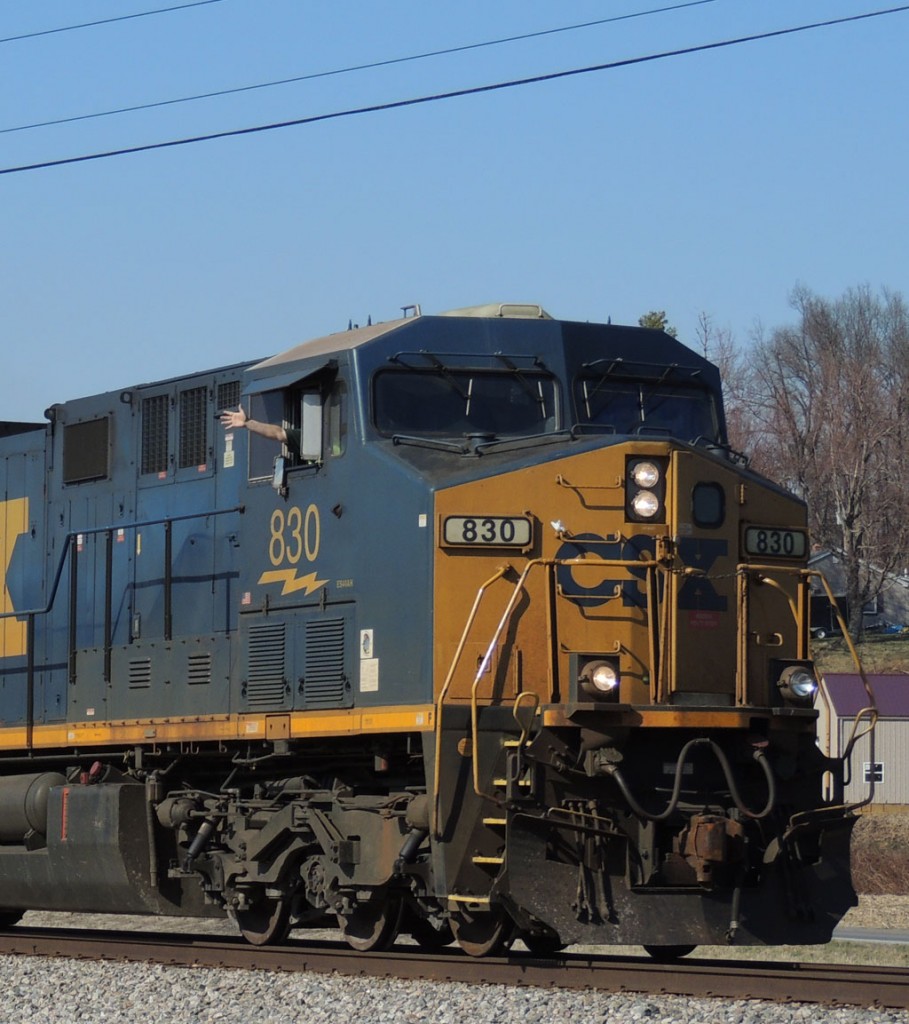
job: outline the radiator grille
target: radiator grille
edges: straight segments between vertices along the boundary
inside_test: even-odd
[[[308,707],[338,707],[350,702],[350,693],[344,669],[344,619],[328,619],[307,623],[305,631],[305,651],[303,689],[304,705]]]
[[[145,398],[142,403],[141,473],[145,474],[166,472],[168,465],[169,398],[167,394]]]
[[[246,700],[250,707],[284,705],[286,698],[286,675],[285,671],[286,649],[285,623],[269,623],[250,627],[247,644]]]
[[[180,420],[179,469],[202,465],[207,462],[207,387],[188,389],[180,393]]]

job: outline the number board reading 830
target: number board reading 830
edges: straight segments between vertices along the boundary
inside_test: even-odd
[[[804,558],[807,550],[807,536],[806,531],[762,526],[758,527],[753,526],[746,528],[744,536],[744,547],[746,555],[769,558]]]
[[[529,518],[524,516],[449,516],[444,520],[443,531],[443,541],[446,545],[469,546],[507,547],[525,548],[530,545],[532,537],[532,525]]]

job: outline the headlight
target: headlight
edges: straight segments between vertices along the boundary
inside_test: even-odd
[[[616,699],[618,695],[619,684],[620,680],[618,666],[611,661],[603,659],[589,661],[584,665],[579,675],[579,684],[584,693],[598,700]]]
[[[779,678],[777,685],[784,698],[794,703],[803,704],[810,704],[818,688],[817,681],[811,668],[806,665],[791,665],[784,669]]]
[[[625,511],[627,520],[633,522],[646,522],[650,523],[665,522],[667,476],[669,459],[661,456],[630,456],[626,458],[625,479]]]
[[[657,496],[653,492],[644,490],[633,496],[631,503],[634,513],[638,516],[645,519],[650,519],[657,515],[660,510],[660,502]]]
[[[632,477],[636,485],[645,489],[651,489],[655,487],[660,479],[660,470],[653,462],[645,461],[634,465],[632,472]]]

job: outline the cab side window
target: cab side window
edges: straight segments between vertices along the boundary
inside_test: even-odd
[[[280,425],[287,436],[287,442],[279,447],[274,440],[253,432],[249,433],[249,480],[272,479],[275,457],[283,454],[289,469],[302,466],[318,466],[328,457],[340,457],[346,449],[348,404],[346,385],[341,381],[332,382],[330,388],[308,380],[305,386],[283,391],[268,391],[250,395],[249,401],[249,418],[261,422]]]
[[[334,385],[328,397],[326,412],[327,424],[327,451],[333,457],[339,457],[345,453],[347,441],[347,427],[348,401],[346,384],[339,380]]]
[[[249,480],[272,478],[275,457],[282,452],[274,440],[250,432],[248,436],[249,468]],[[267,423],[281,424],[287,429],[290,425],[287,421],[285,413],[285,393],[280,391],[271,391],[252,395],[249,399],[248,418]]]

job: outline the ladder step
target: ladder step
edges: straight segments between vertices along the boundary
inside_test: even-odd
[[[471,861],[475,864],[500,865],[504,864],[504,857],[498,856],[499,857],[485,856],[474,856]]]
[[[508,780],[505,778],[497,778],[493,780],[493,786],[500,788],[505,788],[508,784]],[[523,787],[531,787],[531,780],[528,778],[522,778],[517,781],[517,785]]]
[[[516,748],[521,746],[521,741],[516,739],[506,739],[503,743],[503,747],[508,748]]]
[[[505,827],[507,824],[507,818],[501,818],[489,817],[483,819],[483,824],[492,827]]]

